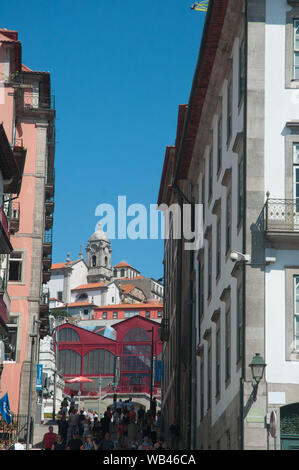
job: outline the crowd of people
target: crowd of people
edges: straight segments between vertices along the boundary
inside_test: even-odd
[[[119,400],[114,402],[112,406],[108,406],[103,416],[99,416],[96,412],[90,409],[86,410],[83,408],[79,410],[76,406],[74,396],[69,403],[67,397],[63,400],[59,414],[58,429],[58,434],[53,432],[53,426],[49,426],[48,432],[44,435],[42,443],[42,450],[122,450],[126,449],[139,450],[165,450],[166,446],[163,438],[161,434],[161,411],[156,412],[157,404],[155,397],[151,402],[150,409],[146,410],[142,405],[136,411],[131,398],[125,401]]]

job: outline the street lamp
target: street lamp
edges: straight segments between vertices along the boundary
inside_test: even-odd
[[[262,356],[258,353],[256,353],[248,367],[252,368],[251,369],[252,377],[254,381],[253,387],[255,392],[255,399],[256,401],[256,397],[258,386],[263,377],[265,368],[266,366],[265,362]]]
[[[253,389],[245,406],[244,407],[243,414],[243,418],[245,418],[254,402],[256,401],[257,397],[258,388],[259,384],[263,377],[266,364],[264,361],[263,357],[258,353],[256,353],[248,367],[252,368],[251,369],[252,376],[253,380],[252,387]]]

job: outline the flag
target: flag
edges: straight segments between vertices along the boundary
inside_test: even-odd
[[[7,393],[1,398],[0,403],[0,412],[2,415],[7,424],[10,424],[12,421],[11,411],[10,408],[8,396],[8,393]]]

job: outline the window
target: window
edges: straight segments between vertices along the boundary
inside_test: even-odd
[[[209,242],[208,251],[208,299],[211,295],[212,285],[212,241]]]
[[[201,190],[202,188],[201,201],[203,205],[205,201],[205,178],[203,175],[202,180],[202,186]]]
[[[108,266],[108,257],[105,257],[105,266]]]
[[[209,158],[209,191],[208,189],[209,195],[209,200],[210,200],[212,196],[213,184],[213,155],[211,151]]]
[[[80,340],[80,338],[78,334],[74,329],[70,328],[61,328],[63,329],[59,329],[58,342],[79,342]]]
[[[162,316],[162,311],[158,311],[158,318],[161,318]]]
[[[117,277],[117,271],[118,270],[114,269],[113,274],[114,277]]]
[[[60,301],[62,301],[62,291],[58,291],[57,294],[57,299]]]
[[[83,294],[79,294],[77,297],[78,300],[87,300],[88,298],[88,294],[86,293],[81,293]]]
[[[217,246],[216,261],[216,277],[217,279],[220,273],[221,263],[221,220],[220,218],[217,222],[217,237],[216,242]]]
[[[216,396],[218,396],[220,392],[220,328],[218,324],[218,328],[216,334]]]
[[[123,342],[144,342],[151,341],[151,332],[150,334],[145,330],[141,328],[132,328],[125,336],[123,340]]]
[[[5,349],[4,352],[4,357],[5,361],[16,361],[16,349],[17,345],[18,323],[18,317],[11,317],[11,323],[7,324],[6,325],[6,326],[8,330],[8,341],[5,341],[4,344]]]
[[[209,347],[208,352],[208,395],[207,399],[208,397],[207,403],[208,401],[208,410],[211,406],[211,402],[212,384],[212,376],[211,351],[211,347]]]
[[[294,58],[293,62],[294,66],[293,78],[297,80],[299,79],[299,20],[297,19],[295,20],[294,21]]]
[[[245,87],[245,44],[244,39],[243,39],[240,46],[239,53],[239,105],[241,101],[241,100],[244,95]]]
[[[218,127],[217,146],[217,174],[219,171],[221,166],[222,158],[222,121],[221,117],[219,117],[218,122]]]
[[[80,354],[75,351],[69,349],[59,350],[59,368],[62,372],[63,375],[80,375],[81,373],[81,358]]]
[[[150,311],[146,311],[146,318],[150,318]]]
[[[125,275],[125,270],[123,269],[121,269],[121,277],[124,277]]]
[[[22,279],[22,269],[23,253],[21,252],[12,252],[10,256],[9,265],[9,281],[21,281]]]
[[[96,267],[96,257],[94,254],[92,257],[92,267]]]
[[[230,250],[231,242],[231,192],[229,192],[227,196],[226,215],[226,253]]]
[[[89,314],[89,310],[88,309],[84,309],[84,312],[83,310],[84,315],[88,315]]]
[[[299,350],[299,276],[294,276],[294,338],[295,350]]]
[[[295,210],[297,214],[299,211],[299,143],[294,143],[293,146],[293,196],[296,202],[295,205]]]
[[[118,312],[113,312],[113,319],[118,319]]]
[[[226,314],[225,331],[225,380],[229,380],[231,373],[231,317],[230,310],[228,310]]]
[[[200,375],[200,406],[201,420],[203,419],[204,413],[204,364],[203,357],[201,358]]]
[[[113,374],[114,372],[115,356],[110,352],[106,350],[102,349],[94,349],[85,354],[83,364],[83,374],[88,375]]]
[[[243,288],[242,284],[241,284],[238,289],[237,294],[237,361],[238,363],[242,356],[243,342]]]
[[[231,82],[228,86],[227,95],[227,142],[228,142],[231,136],[232,130],[232,84]]]
[[[200,316],[202,316],[204,312],[204,267],[202,263],[201,267],[200,276]]]
[[[102,317],[103,319],[107,319],[107,312],[103,312]]]
[[[241,158],[238,168],[238,224],[239,224],[242,218],[243,214],[244,192],[244,188],[243,167],[243,158]]]

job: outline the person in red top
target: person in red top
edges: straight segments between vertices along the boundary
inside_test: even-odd
[[[48,431],[49,429],[49,432],[44,434],[43,440],[42,443],[42,450],[51,450],[54,443],[56,439],[57,434],[53,432],[53,426],[49,426]]]

